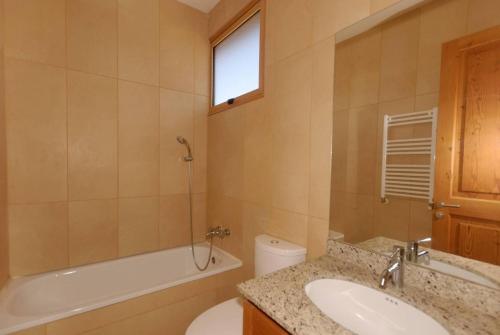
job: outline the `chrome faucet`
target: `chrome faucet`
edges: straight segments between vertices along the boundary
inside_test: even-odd
[[[408,241],[407,243],[406,256],[406,260],[411,262],[418,263],[419,259],[423,257],[425,258],[424,262],[427,263],[429,262],[429,252],[426,250],[419,251],[419,245],[422,243],[430,242],[431,238],[430,237],[419,240]]]
[[[223,239],[228,236],[230,236],[231,232],[230,229],[226,228],[224,229],[220,226],[218,226],[214,228],[210,228],[207,234],[206,233],[206,238],[209,239],[214,238],[212,237],[217,237],[222,240]]]
[[[402,288],[404,284],[404,269],[405,251],[404,247],[400,246],[393,246],[393,253],[390,257],[390,259],[387,267],[384,269],[379,278],[379,288],[385,289],[389,280],[398,288]]]

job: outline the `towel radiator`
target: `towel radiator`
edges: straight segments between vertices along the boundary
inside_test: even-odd
[[[436,130],[438,109],[434,108],[430,110],[396,115],[384,115],[383,146],[381,189],[381,201],[388,202],[387,196],[392,196],[422,199],[428,200],[429,204],[433,203],[435,164]],[[394,127],[409,126],[428,123],[431,125],[431,137],[396,139],[389,139],[389,131]],[[387,162],[390,156],[414,156],[416,155],[428,157],[428,164],[393,164]]]

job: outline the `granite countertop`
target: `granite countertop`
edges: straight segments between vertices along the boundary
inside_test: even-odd
[[[426,247],[423,244],[420,249],[429,251],[431,259],[459,267],[482,276],[486,278],[500,287],[500,266],[495,265],[471,259],[448,253]],[[381,253],[391,252],[394,245],[405,245],[406,243],[401,241],[380,236],[356,244],[356,246]],[[419,264],[425,267],[425,264]]]
[[[378,272],[381,262],[373,265],[355,261],[352,257],[337,257],[327,255],[316,260],[307,262],[260,277],[242,283],[238,286],[240,293],[292,334],[312,334],[316,335],[329,334],[353,334],[321,313],[305,294],[304,287],[307,283],[317,279],[331,278],[342,279],[358,283],[379,290],[377,286]],[[456,293],[463,296],[471,293],[463,293],[463,286],[456,290],[451,289],[449,295],[443,294],[432,294],[432,290],[442,290],[446,285],[429,285],[425,289],[406,284],[402,290],[391,286],[382,291],[416,307],[431,316],[448,330],[452,334],[481,334],[498,335],[500,331],[500,314],[499,297],[476,299],[472,305],[463,304],[469,297],[456,298],[452,295]],[[494,290],[490,290],[482,297],[489,297]],[[425,281],[430,284],[432,279],[425,277]],[[490,307],[482,308],[481,304],[489,304]],[[428,272],[434,277],[434,272]]]

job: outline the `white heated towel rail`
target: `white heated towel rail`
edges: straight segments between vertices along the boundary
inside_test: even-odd
[[[430,205],[433,203],[434,181],[434,171],[436,139],[437,116],[438,112],[437,107],[431,110],[390,116],[384,115],[382,171],[381,190],[381,198],[383,202],[387,202],[387,196],[393,196],[415,198],[428,200]],[[415,125],[425,123],[430,123],[432,128],[431,137],[402,139],[389,139],[389,132],[392,127]],[[412,156],[419,155],[428,156],[428,164],[389,164],[387,159],[391,156]]]

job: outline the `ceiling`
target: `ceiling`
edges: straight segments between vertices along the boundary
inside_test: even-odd
[[[176,0],[194,8],[204,12],[207,13],[211,11],[219,1],[220,0]]]

